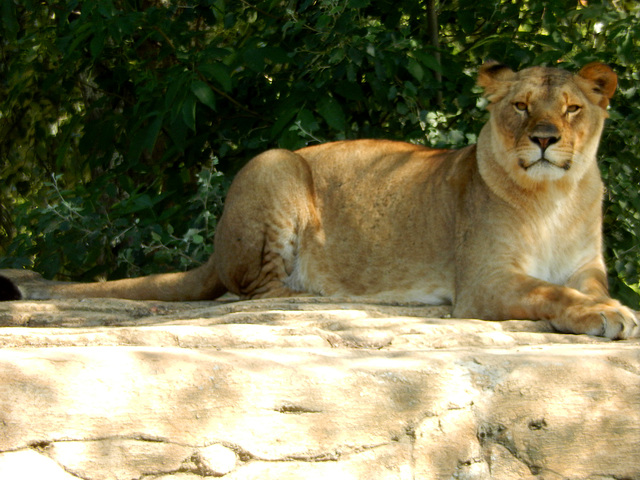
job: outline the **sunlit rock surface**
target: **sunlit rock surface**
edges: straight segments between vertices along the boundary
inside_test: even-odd
[[[244,302],[168,303],[107,300],[5,302],[0,309],[0,479],[309,479],[498,479],[593,480],[640,479],[640,340],[613,342],[601,338],[555,334],[546,322],[452,320],[446,307],[402,306],[348,303],[332,299],[308,298]]]

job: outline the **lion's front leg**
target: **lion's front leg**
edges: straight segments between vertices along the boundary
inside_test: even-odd
[[[520,318],[526,317],[548,319],[554,328],[561,332],[602,336],[613,339],[621,339],[640,336],[640,329],[637,318],[634,312],[617,301],[608,297],[588,295],[569,287],[550,284],[531,278],[528,283],[541,283],[529,289],[521,289],[521,300],[513,299],[513,304],[504,306]]]
[[[548,320],[556,330],[566,333],[585,334],[602,336],[612,339],[620,339],[640,337],[640,325],[636,314],[616,300],[603,295],[596,296],[583,293],[574,288],[549,283],[523,274],[507,276],[497,283],[485,282],[482,288],[477,288],[473,291],[463,289],[458,292],[453,314],[457,317],[472,317],[497,320],[516,319]]]
[[[572,323],[581,322],[592,325],[592,330],[586,330],[587,334],[604,336],[608,338],[628,338],[640,336],[640,329],[637,314],[627,307],[609,296],[608,284],[603,259],[599,256],[590,262],[584,265],[567,280],[567,287],[573,288],[583,293],[595,301],[593,305],[580,303],[568,307],[566,314],[568,320],[559,319],[552,322],[557,330],[564,331],[565,322],[570,329]]]

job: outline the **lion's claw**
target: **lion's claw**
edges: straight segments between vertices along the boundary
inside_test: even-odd
[[[588,334],[601,336],[612,339],[622,339],[640,337],[640,325],[635,313],[627,307],[620,305],[613,307],[607,306],[599,312],[601,323],[598,327],[585,332]]]

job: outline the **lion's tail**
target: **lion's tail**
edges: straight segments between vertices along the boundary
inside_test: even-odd
[[[179,301],[212,300],[228,291],[220,280],[211,259],[206,264],[186,272],[150,275],[144,277],[92,283],[75,283],[47,281],[33,272],[17,270],[0,270],[0,300],[35,299],[105,297],[140,300]]]

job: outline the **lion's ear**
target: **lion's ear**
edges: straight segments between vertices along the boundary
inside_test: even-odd
[[[583,67],[577,75],[589,81],[591,85],[591,91],[597,95],[595,103],[599,105],[603,108],[606,108],[616,89],[617,85],[617,76],[610,67],[599,62],[592,62]]]
[[[484,96],[491,102],[495,102],[501,99],[507,92],[511,82],[515,79],[516,73],[505,65],[495,61],[488,61],[481,66],[478,73],[477,84],[484,89]]]

